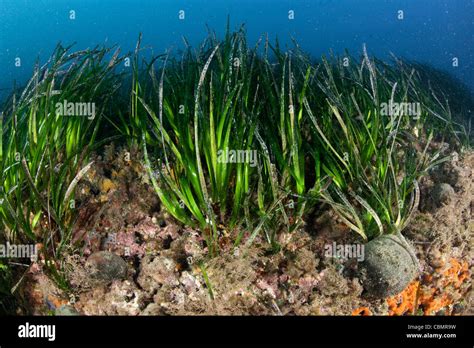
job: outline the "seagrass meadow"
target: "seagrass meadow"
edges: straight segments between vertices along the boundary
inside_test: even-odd
[[[98,47],[82,51],[59,45],[45,64],[37,64],[27,85],[15,89],[4,105],[0,120],[0,245],[35,245],[37,252],[34,258],[0,258],[0,309],[6,313],[47,315],[168,314],[425,315],[466,313],[470,311],[471,239],[472,228],[472,92],[458,80],[430,66],[393,57],[390,62],[376,59],[364,45],[358,55],[326,55],[317,60],[303,52],[296,41],[286,49],[264,36],[250,45],[243,27],[220,38],[211,30],[202,44],[194,48],[185,41],[184,49],[151,56],[139,37],[134,52],[122,54],[117,47]]]

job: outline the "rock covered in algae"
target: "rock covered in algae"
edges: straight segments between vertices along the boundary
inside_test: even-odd
[[[360,276],[363,286],[369,297],[378,298],[384,298],[398,294],[405,289],[408,285],[417,275],[419,271],[419,263],[412,248],[404,239],[401,235],[384,235],[371,241],[365,245],[365,257],[359,268]]]
[[[127,274],[127,263],[119,256],[113,253],[106,251],[99,251],[89,256],[86,263],[86,268],[91,272],[90,275],[92,279],[103,282],[110,282],[114,280],[120,280],[125,278]]]

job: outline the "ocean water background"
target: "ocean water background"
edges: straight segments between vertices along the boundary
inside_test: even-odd
[[[207,35],[206,25],[222,37],[225,31],[228,14],[234,30],[244,23],[248,33],[249,43],[254,44],[262,34],[268,33],[271,39],[278,38],[282,44],[291,44],[291,37],[295,38],[304,50],[317,58],[331,50],[337,54],[349,50],[352,55],[358,56],[365,42],[370,54],[389,60],[391,52],[397,56],[430,64],[454,74],[474,91],[474,0],[0,0],[0,99],[9,93],[14,83],[21,86],[30,77],[36,60],[45,62],[58,42],[66,44],[76,43],[75,48],[82,49],[102,44],[120,46],[123,52],[131,51],[135,46],[139,33],[143,33],[143,46],[149,46],[156,55],[172,47],[176,51],[183,46],[183,35],[193,45],[199,44]],[[14,66],[16,57],[21,58],[21,67]],[[180,10],[185,11],[185,20],[179,19]],[[453,58],[458,58],[458,66],[453,68]],[[75,11],[75,19],[70,19],[70,10]],[[294,11],[294,19],[289,19],[289,10]],[[399,10],[403,11],[404,19],[398,19]]]

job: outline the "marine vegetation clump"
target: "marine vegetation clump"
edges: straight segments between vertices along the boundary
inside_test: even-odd
[[[303,215],[322,201],[330,204],[348,226],[366,241],[383,234],[401,232],[417,208],[419,197],[418,181],[427,171],[449,158],[429,149],[437,129],[431,119],[451,124],[449,113],[431,89],[424,88],[420,76],[398,61],[391,65],[369,57],[365,49],[361,61],[351,57],[349,66],[344,66],[342,58],[332,56],[315,64],[297,47],[286,52],[261,39],[253,49],[246,46],[245,31],[232,34],[228,33],[223,42],[218,42],[212,34],[196,51],[188,47],[179,60],[169,55],[154,58],[147,66],[148,79],[142,75],[142,83],[132,91],[132,100],[136,96],[139,104],[131,109],[142,111],[131,116],[141,129],[145,156],[150,177],[161,200],[173,216],[184,223],[200,226],[215,243],[219,233],[216,226],[223,224],[251,230],[249,240],[262,231],[276,248],[275,233],[282,228],[292,230],[303,222]],[[257,162],[220,161],[220,155],[230,149],[236,153],[257,152]],[[150,160],[150,151],[155,152],[156,164]],[[263,54],[259,54],[259,45],[263,45]],[[393,109],[393,105],[403,105],[398,109]],[[160,60],[162,66],[154,68]]]
[[[214,32],[196,49],[187,44],[181,55],[169,52],[141,61],[141,36],[133,53],[131,74],[125,75],[117,69],[124,59],[109,49],[99,48],[70,53],[71,48],[58,47],[45,65],[36,67],[33,76],[24,89],[15,92],[9,100],[0,120],[0,197],[1,239],[41,244],[46,258],[60,261],[63,250],[70,245],[70,237],[80,202],[75,200],[77,185],[93,164],[90,159],[91,151],[120,138],[126,145],[140,148],[149,180],[162,205],[176,221],[201,231],[211,256],[219,254],[221,236],[230,235],[234,246],[249,245],[261,236],[273,253],[279,250],[278,236],[281,231],[291,232],[301,227],[309,215],[330,207],[365,243],[387,234],[396,235],[406,247],[401,233],[417,209],[420,197],[418,180],[430,170],[449,158],[431,146],[433,139],[441,134],[457,144],[469,145],[469,128],[452,116],[450,105],[439,90],[424,82],[426,68],[396,60],[389,64],[370,57],[364,46],[361,58],[329,56],[315,63],[298,46],[285,50],[263,37],[253,47],[247,44],[245,29],[235,32],[227,31],[223,40],[218,40]],[[51,274],[65,285],[59,267],[51,266]],[[79,109],[87,112],[77,116]]]
[[[121,60],[115,54],[110,61],[104,61],[110,49],[99,48],[71,53],[71,47],[58,46],[48,61],[42,67],[37,63],[32,77],[22,91],[15,91],[7,102],[0,119],[0,215],[2,223],[0,227],[0,239],[14,243],[38,243],[47,259],[60,260],[62,252],[69,242],[76,215],[76,209],[81,203],[75,201],[75,189],[82,176],[89,170],[93,163],[89,162],[89,153],[101,145],[104,139],[99,140],[97,136],[104,114],[109,111],[111,99],[120,82],[114,70]],[[54,277],[61,278],[55,267],[51,267]]]
[[[224,42],[219,44],[210,39],[211,50],[205,50],[206,46],[201,46],[201,51],[195,53],[189,46],[180,60],[167,56],[159,72],[155,71],[154,64],[148,67],[152,91],[148,97],[145,93],[134,92],[149,118],[142,118],[142,129],[152,129],[149,139],[142,133],[142,144],[150,177],[161,201],[174,217],[186,224],[200,227],[206,235],[210,249],[215,246],[218,238],[217,225],[223,222],[232,227],[238,224],[243,212],[244,205],[258,168],[255,140],[256,122],[259,112],[255,79],[257,75],[254,66],[255,55],[248,53],[245,40],[241,33],[229,34]],[[159,156],[159,161],[152,166],[148,149]]]
[[[313,147],[314,159],[333,183],[322,195],[324,200],[331,204],[348,226],[365,240],[387,233],[399,233],[404,229],[415,211],[419,202],[418,180],[432,168],[449,159],[441,156],[440,151],[429,151],[435,129],[426,129],[425,125],[433,116],[429,107],[435,108],[437,101],[432,101],[432,105],[426,105],[426,95],[432,92],[421,88],[414,71],[408,75],[400,66],[391,66],[370,58],[365,49],[361,63],[357,64],[355,59],[351,57],[352,64],[345,68],[343,60],[333,57],[322,61],[316,84],[316,90],[320,92],[319,102],[311,104],[306,102],[306,111],[312,125],[314,143]],[[387,106],[409,104],[418,106],[417,113],[387,112]]]
[[[258,56],[261,39],[253,49],[247,46],[244,29],[234,33],[227,32],[224,42],[218,42],[212,33],[197,52],[188,46],[179,59],[169,55],[156,57],[146,64],[145,76],[138,76],[140,69],[134,69],[131,121],[123,120],[121,128],[124,134],[141,134],[144,157],[153,185],[163,204],[177,220],[192,226],[199,226],[204,232],[211,250],[217,243],[220,224],[237,231],[234,245],[240,245],[246,231],[251,231],[245,243],[249,244],[262,230],[271,246],[276,248],[276,232],[283,226],[289,230],[301,222],[304,204],[294,203],[291,193],[302,194],[318,188],[313,184],[309,189],[305,184],[303,141],[300,123],[303,107],[301,102],[297,111],[293,110],[293,98],[302,100],[308,85],[309,70],[304,84],[296,84],[292,76],[291,61],[283,76],[276,76],[269,59],[269,41],[265,42],[265,58]],[[268,131],[271,120],[265,116],[274,111],[274,104],[279,116],[278,124],[283,128],[275,134]],[[155,69],[155,63],[161,59],[162,66]],[[275,84],[281,79],[281,87]],[[285,91],[289,91],[290,102]]]

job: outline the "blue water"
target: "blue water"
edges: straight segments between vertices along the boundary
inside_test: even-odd
[[[245,23],[250,43],[257,41],[261,34],[268,33],[271,38],[279,38],[280,42],[288,44],[293,36],[307,52],[318,58],[332,49],[337,54],[348,48],[352,54],[357,55],[365,42],[370,53],[386,59],[391,54],[431,64],[448,71],[474,89],[474,0],[0,0],[0,93],[13,86],[14,81],[21,85],[30,76],[36,60],[45,61],[59,41],[66,45],[75,42],[77,50],[100,44],[119,45],[123,52],[133,50],[139,33],[143,32],[143,44],[151,47],[154,53],[160,53],[173,46],[175,50],[183,47],[182,36],[186,37],[191,44],[196,45],[207,35],[206,24],[222,36],[225,31],[227,15],[230,15],[232,28],[238,28],[241,23]],[[185,20],[180,20],[178,16],[180,10],[185,10]],[[21,67],[14,66],[16,57],[21,58]],[[403,11],[404,19],[397,19],[399,9]],[[75,12],[76,19],[69,19],[71,9]],[[294,19],[290,20],[287,13],[294,10]],[[452,67],[455,56],[458,60],[458,67]]]

